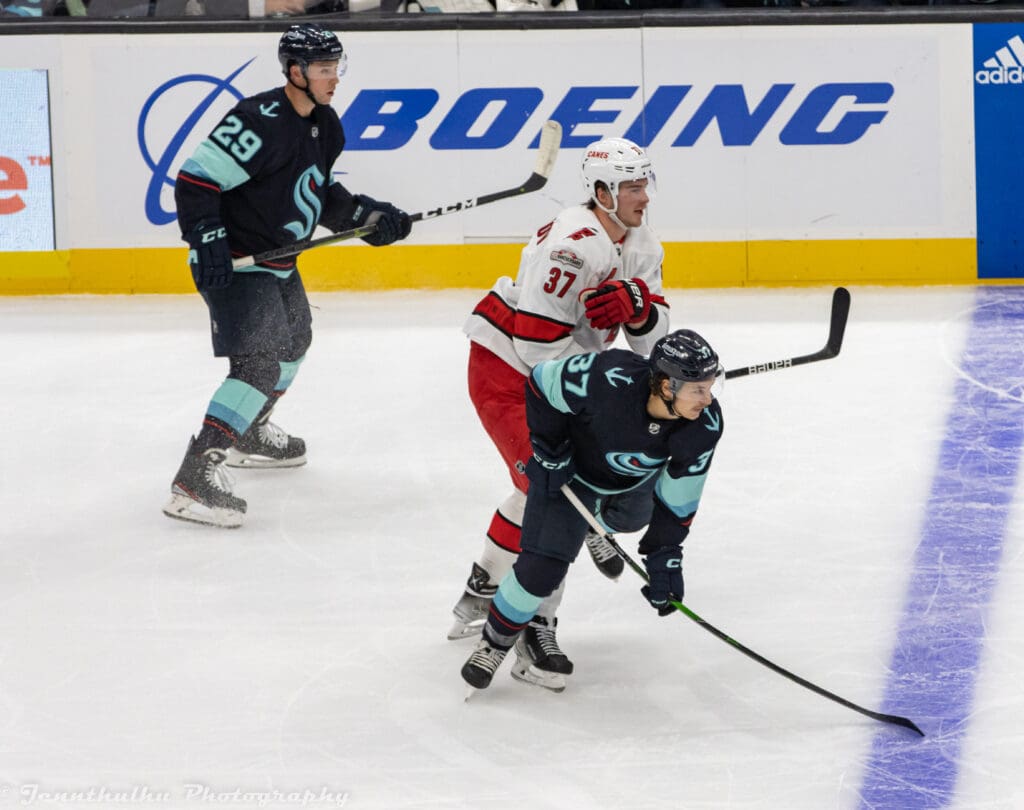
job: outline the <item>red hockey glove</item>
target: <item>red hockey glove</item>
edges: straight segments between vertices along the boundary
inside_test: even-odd
[[[645,282],[639,278],[610,281],[595,290],[585,301],[586,313],[592,327],[596,329],[608,329],[624,324],[639,324],[646,320],[650,312],[651,301],[649,290]]]

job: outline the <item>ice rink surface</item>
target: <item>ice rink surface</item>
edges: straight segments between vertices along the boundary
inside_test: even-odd
[[[849,328],[840,358],[728,382],[723,397],[726,427],[685,554],[686,605],[732,637],[786,668],[862,706],[913,717],[928,737],[869,719],[801,688],[745,657],[680,614],[659,618],[642,600],[634,573],[610,584],[584,556],[571,568],[558,637],[577,667],[564,694],[553,694],[513,681],[506,661],[490,689],[465,702],[459,670],[472,644],[445,640],[451,613],[493,510],[509,488],[502,466],[471,409],[465,389],[467,344],[459,328],[480,292],[314,294],[315,344],[274,421],[308,441],[310,462],[303,469],[237,472],[236,492],[250,503],[245,527],[231,532],[170,521],[159,512],[180,458],[227,366],[210,356],[206,311],[198,297],[0,298],[3,451],[0,455],[0,806],[325,807],[450,810],[654,810],[985,809],[1024,808],[1024,630],[1024,517],[1017,469],[1024,412],[1024,288],[854,289]],[[701,331],[731,368],[815,351],[825,343],[830,289],[669,291],[674,323]]]

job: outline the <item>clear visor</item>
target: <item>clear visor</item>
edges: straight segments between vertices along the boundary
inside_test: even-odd
[[[700,400],[709,401],[713,399],[720,399],[724,390],[725,380],[725,372],[720,363],[714,377],[694,382],[671,381],[679,386],[673,386],[675,397],[696,401]]]
[[[315,62],[308,65],[306,71],[307,77],[311,79],[326,79],[339,78],[343,77],[347,69],[347,54],[343,53],[338,61],[329,61]]]
[[[620,179],[616,188],[617,193],[621,192],[631,187],[629,184],[633,187],[642,186],[648,197],[653,198],[656,194],[657,190],[656,179],[653,170],[640,176]]]

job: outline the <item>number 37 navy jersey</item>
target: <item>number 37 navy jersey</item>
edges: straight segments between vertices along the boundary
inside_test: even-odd
[[[599,493],[611,494],[631,490],[655,479],[653,516],[645,539],[645,545],[678,545],[686,536],[700,500],[715,449],[724,429],[721,406],[716,399],[695,419],[660,420],[647,414],[650,368],[645,357],[626,350],[614,349],[603,352],[583,354],[537,364],[527,382],[527,419],[531,433],[552,448],[570,440],[578,478]]]

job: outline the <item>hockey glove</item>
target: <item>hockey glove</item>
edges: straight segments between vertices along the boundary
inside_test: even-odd
[[[650,312],[651,301],[649,290],[645,282],[639,278],[610,281],[592,292],[585,300],[586,313],[592,327],[596,329],[609,329],[622,324],[639,324],[646,320]]]
[[[682,572],[682,548],[669,546],[657,549],[645,558],[644,562],[650,582],[641,589],[642,594],[658,612],[660,616],[667,616],[676,610],[669,600],[681,601],[684,594],[684,586]]]
[[[230,283],[233,272],[232,257],[225,230],[218,220],[203,220],[184,236],[190,247],[188,260],[196,288],[201,291],[226,287]]]
[[[550,493],[557,493],[563,485],[571,481],[575,473],[575,468],[571,445],[568,439],[559,444],[557,448],[552,449],[541,439],[531,436],[531,442],[534,452],[526,467],[526,474],[532,487],[537,487]]]
[[[410,217],[407,213],[387,202],[379,202],[365,195],[355,195],[354,199],[356,206],[352,216],[353,227],[361,227],[365,225],[376,225],[376,231],[368,236],[362,237],[363,241],[374,246],[384,246],[405,238],[410,234],[412,225]]]

